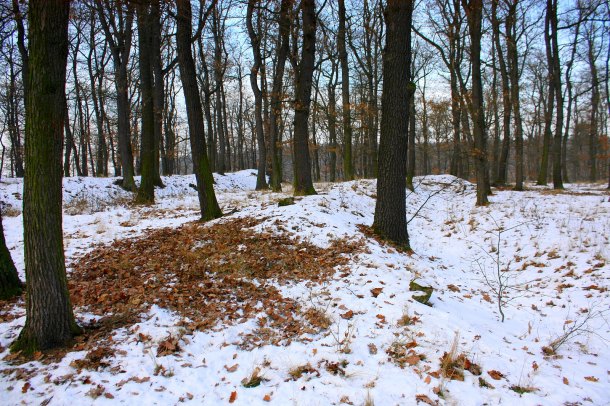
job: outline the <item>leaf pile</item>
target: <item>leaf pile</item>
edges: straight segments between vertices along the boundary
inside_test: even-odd
[[[286,343],[306,333],[318,332],[320,328],[302,316],[301,306],[293,300],[283,297],[274,285],[300,281],[320,283],[332,277],[339,267],[347,264],[350,255],[358,252],[362,244],[340,240],[334,241],[329,248],[320,248],[305,242],[300,242],[284,232],[280,235],[270,232],[255,232],[252,228],[260,224],[262,220],[250,218],[233,219],[210,226],[192,222],[181,227],[156,230],[140,238],[116,241],[111,246],[98,248],[75,261],[69,280],[69,287],[73,303],[97,315],[131,315],[133,322],[153,304],[178,312],[185,318],[184,326],[189,330],[208,330],[220,323],[227,324],[240,323],[257,316],[259,328],[274,331],[267,335],[251,334],[249,339],[253,345]]]

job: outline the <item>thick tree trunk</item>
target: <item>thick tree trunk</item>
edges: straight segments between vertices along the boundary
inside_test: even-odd
[[[155,123],[153,93],[152,60],[151,56],[152,40],[152,35],[151,12],[149,7],[143,3],[137,3],[137,10],[138,37],[139,51],[139,62],[140,82],[141,104],[141,144],[140,148],[141,178],[141,183],[137,193],[136,202],[143,204],[154,204],[155,164],[154,166],[155,152]]]
[[[303,36],[300,61],[296,75],[295,82],[294,125],[294,195],[309,195],[316,194],[312,180],[308,137],[309,135],[308,123],[310,111],[312,82],[315,60],[316,31],[317,21],[315,0],[302,0],[301,3]]]
[[[185,100],[189,129],[191,150],[195,175],[197,183],[202,220],[205,221],[221,217],[222,213],[218,204],[213,187],[213,177],[206,152],[203,114],[196,74],[196,70],[191,50],[192,16],[190,0],[177,0],[177,24],[176,41],[178,57],[178,62]]]
[[[562,89],[561,72],[558,38],[557,4],[557,0],[547,0],[547,13],[551,13],[550,17],[551,39],[553,59],[552,68],[552,80],[554,84],[556,103],[556,114],[555,133],[553,139],[553,189],[563,189],[563,185],[561,155],[564,109]]]
[[[26,169],[24,184],[24,207],[23,211],[25,264],[27,287],[26,304],[26,323],[18,338],[11,347],[13,351],[20,350],[26,353],[67,345],[80,330],[75,321],[72,309],[67,285],[62,230],[62,172],[61,167],[63,128],[66,107],[65,98],[66,65],[68,50],[68,34],[69,2],[62,0],[51,0],[29,3],[29,33],[28,37],[30,64],[28,75],[29,91],[26,109],[26,147],[25,151]]]
[[[388,0],[385,12],[386,30],[386,44],[383,56],[383,82],[381,106],[381,134],[379,148],[379,156],[383,157],[378,163],[377,197],[373,227],[375,233],[405,248],[410,250],[406,216],[406,169],[407,137],[409,121],[409,91],[411,59],[411,32],[412,16],[414,4],[412,0]]]

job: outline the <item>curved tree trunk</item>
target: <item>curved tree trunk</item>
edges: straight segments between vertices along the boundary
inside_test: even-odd
[[[206,151],[206,146],[202,106],[197,81],[195,64],[192,55],[191,44],[192,22],[192,14],[190,0],[177,0],[177,24],[176,41],[180,73],[185,101],[189,129],[191,150],[201,212],[202,220],[205,221],[221,217],[222,213],[217,201],[213,187],[214,182]]]
[[[260,34],[255,32],[253,24],[253,14],[256,0],[249,0],[248,2],[246,22],[251,43],[254,61],[250,74],[250,81],[255,100],[255,116],[256,136],[258,147],[258,157],[256,190],[263,190],[268,188],[266,177],[266,150],[263,126],[262,108],[263,98],[261,90],[258,84],[258,77],[262,62],[261,52],[260,48],[261,44]]]

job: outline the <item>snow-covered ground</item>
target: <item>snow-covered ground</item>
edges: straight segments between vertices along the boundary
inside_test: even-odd
[[[0,359],[0,404],[175,404],[182,401],[197,404],[278,404],[313,405],[342,404],[411,405],[416,403],[473,405],[492,404],[552,405],[573,404],[610,405],[610,296],[610,197],[601,185],[569,185],[562,194],[530,185],[527,192],[497,191],[488,207],[475,207],[474,185],[447,175],[416,178],[416,192],[406,194],[412,254],[403,253],[362,234],[373,222],[375,182],[367,180],[316,185],[319,195],[296,199],[295,205],[278,207],[277,200],[288,195],[253,191],[256,181],[254,171],[243,171],[215,177],[217,195],[224,212],[235,212],[228,217],[254,217],[262,219],[257,229],[289,232],[314,245],[326,248],[335,238],[366,239],[366,249],[350,258],[350,273],[338,272],[332,280],[317,285],[303,282],[277,286],[285,297],[322,311],[332,322],[328,330],[284,346],[267,345],[249,350],[239,349],[239,336],[253,330],[254,320],[182,336],[178,315],[155,305],[139,324],[116,330],[111,343],[116,352],[99,370],[76,370],[73,361],[85,358],[85,351],[72,351],[59,362],[32,361],[21,365]],[[145,235],[148,230],[181,225],[198,219],[198,204],[192,175],[164,178],[167,188],[156,190],[156,204],[147,208],[130,205],[130,194],[113,185],[114,179],[72,178],[64,180],[64,241],[68,263],[100,244]],[[7,243],[22,277],[24,268],[21,205],[22,181],[4,178],[0,185]],[[8,356],[8,347],[26,321],[22,302],[0,317],[0,358]],[[463,380],[448,379],[440,359],[447,353],[466,362]],[[434,288],[429,307],[416,301],[408,285],[413,280]],[[171,334],[180,338],[181,351],[160,358],[156,348]],[[498,262],[502,287],[508,288],[502,323],[498,309]],[[255,371],[264,379],[260,385],[249,389],[241,382]],[[542,350],[566,337],[552,355]],[[76,308],[78,319],[90,317]],[[144,342],[136,337],[141,334],[151,337]]]

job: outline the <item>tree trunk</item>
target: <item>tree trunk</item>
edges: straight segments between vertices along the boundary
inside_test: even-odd
[[[562,169],[561,158],[563,122],[564,112],[562,88],[560,58],[558,41],[557,0],[547,0],[547,13],[551,13],[550,19],[551,37],[553,59],[552,70],[552,79],[554,83],[556,103],[556,115],[555,132],[553,140],[553,189],[563,189]]]
[[[154,0],[151,2],[150,21],[150,42],[150,49],[152,72],[154,82],[153,87],[154,136],[154,141],[153,148],[154,152],[153,167],[153,185],[159,187],[164,187],[160,174],[160,152],[163,135],[163,117],[165,97],[164,80],[164,75],[162,67],[162,59],[161,50],[162,46],[161,39],[161,8],[160,0]]]
[[[250,82],[252,90],[254,94],[255,102],[255,114],[256,136],[258,147],[258,157],[256,190],[263,190],[268,188],[266,177],[266,153],[265,140],[263,128],[262,105],[263,101],[262,93],[258,84],[258,76],[262,63],[261,50],[260,48],[261,44],[260,33],[256,33],[253,24],[253,16],[256,0],[250,0],[248,1],[246,22],[252,48],[254,63],[251,69],[250,76]],[[260,11],[258,11],[257,16],[259,15]],[[258,28],[260,29],[260,23]]]
[[[278,142],[279,138],[279,124],[282,115],[283,81],[285,66],[289,50],[289,38],[291,22],[290,19],[290,12],[294,4],[294,0],[282,0],[280,7],[279,22],[279,44],[277,47],[276,62],[273,80],[270,107],[270,150],[272,162],[272,169],[270,183],[271,188],[275,192],[281,192],[281,169],[280,156],[282,152],[282,145]]]
[[[21,293],[23,286],[20,280],[9,250],[6,244],[2,221],[2,215],[0,210],[0,300],[7,300]]]
[[[152,58],[152,33],[151,14],[150,7],[144,3],[136,4],[138,30],[139,62],[141,103],[141,147],[140,145],[141,180],[136,199],[137,202],[143,204],[153,204],[154,200],[155,166],[154,167],[155,151],[155,121],[153,95]]]
[[[124,21],[121,32],[113,32],[110,27],[116,27],[116,23],[109,24],[104,13],[105,3],[101,0],[96,0],[96,6],[102,27],[107,40],[110,45],[113,61],[115,77],[115,84],[117,95],[117,130],[119,153],[121,161],[121,171],[123,178],[121,186],[126,190],[135,191],[133,156],[131,141],[129,90],[127,67],[129,62],[129,56],[131,48],[133,17],[133,7],[128,1],[125,14],[121,5],[119,5],[117,12]],[[110,18],[115,18],[112,14],[116,10],[110,10]]]
[[[303,38],[301,52],[301,59],[297,71],[295,81],[294,124],[294,195],[309,195],[316,194],[311,177],[311,166],[308,140],[309,136],[308,124],[311,100],[312,82],[315,60],[316,31],[317,21],[315,0],[301,0]]]
[[[517,45],[516,22],[516,11],[519,0],[514,0],[509,6],[509,16],[507,19],[507,54],[511,93],[511,102],[513,111],[515,146],[515,185],[514,190],[519,191],[523,191],[524,175],[524,152],[523,129],[522,118],[520,104],[520,86],[519,82],[520,78],[519,69],[519,55]]]
[[[14,351],[20,350],[27,354],[69,344],[75,334],[80,332],[73,314],[67,285],[62,230],[62,172],[61,168],[63,127],[66,106],[65,97],[66,66],[68,50],[68,34],[69,2],[61,0],[50,0],[29,3],[29,33],[28,37],[30,66],[28,73],[29,94],[26,109],[26,125],[24,197],[23,208],[25,265],[26,275],[26,322],[18,338],[10,348]]]
[[[465,11],[468,22],[470,37],[472,76],[472,112],[474,147],[473,152],[477,181],[477,199],[476,204],[480,206],[489,204],[487,198],[489,187],[488,180],[487,149],[486,145],[487,141],[487,137],[485,128],[483,88],[481,74],[481,54],[482,17],[483,5],[481,0],[462,0],[462,4]]]
[[[203,114],[196,74],[196,70],[191,50],[192,16],[190,0],[177,0],[177,23],[176,42],[178,57],[178,62],[185,100],[190,137],[191,151],[193,159],[193,165],[197,184],[202,220],[206,221],[221,217],[222,213],[218,204],[213,187],[213,177],[206,152]]]
[[[349,75],[349,68],[346,47],[346,12],[344,0],[338,0],[338,10],[339,24],[337,36],[337,46],[341,68],[342,94],[343,139],[343,167],[345,180],[349,181],[354,179],[354,172],[352,150],[352,137],[351,114]]]
[[[589,130],[589,181],[593,183],[597,181],[597,158],[599,137],[598,134],[598,120],[597,118],[600,101],[599,82],[595,53],[595,38],[593,33],[589,33],[588,44],[588,52],[587,52],[589,67],[591,78],[591,106]]]
[[[414,4],[412,0],[388,0],[385,12],[386,30],[386,44],[383,56],[383,82],[381,106],[381,132],[379,148],[379,156],[384,157],[378,161],[377,197],[373,227],[375,233],[406,249],[410,249],[406,215],[406,169],[407,137],[409,121],[409,109],[411,66],[411,34],[412,16]]]

